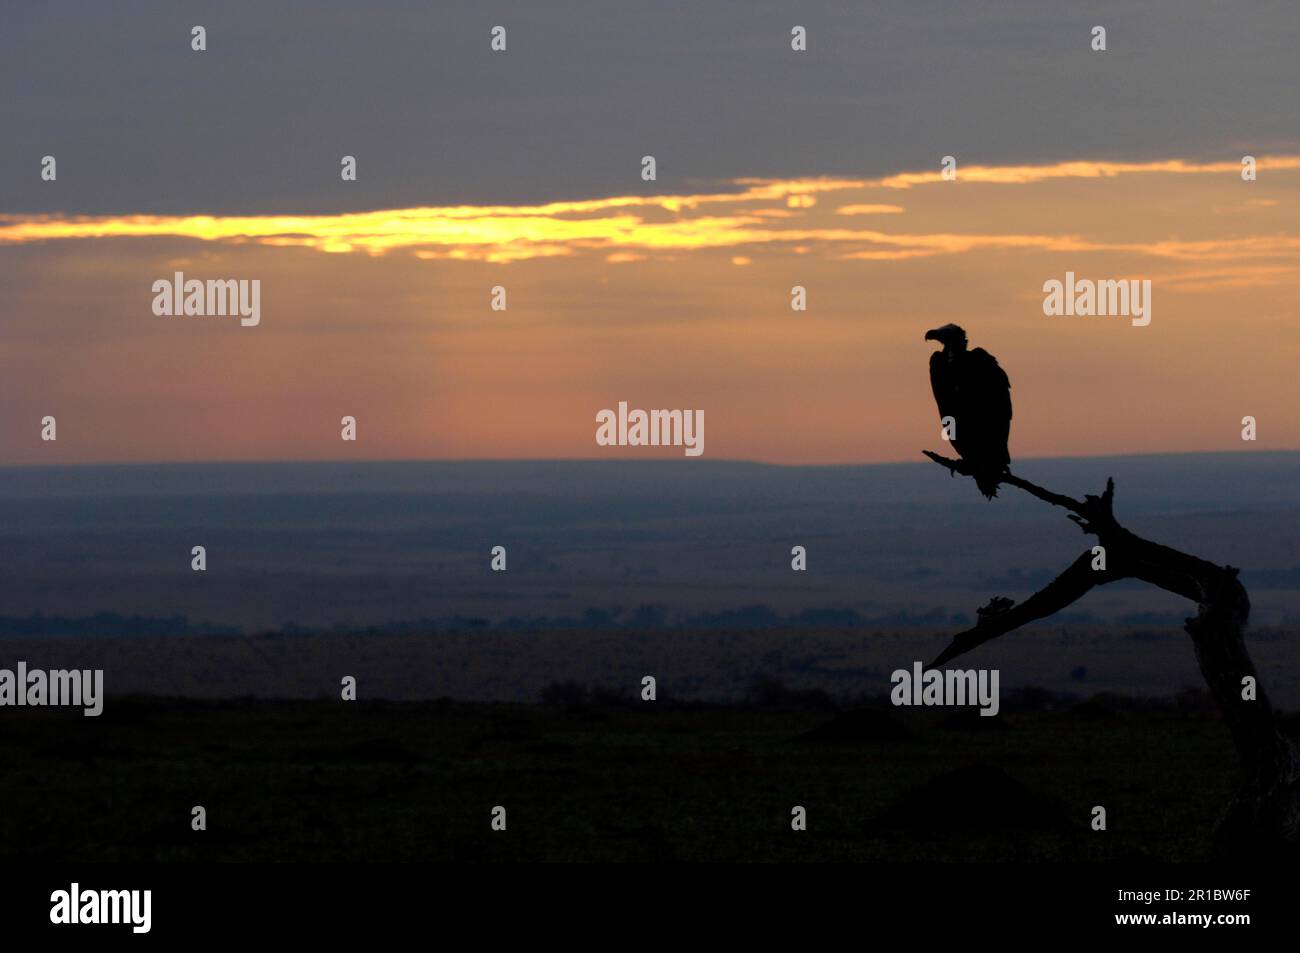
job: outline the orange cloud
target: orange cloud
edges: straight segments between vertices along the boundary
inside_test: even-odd
[[[957,181],[993,184],[1025,184],[1057,179],[1073,178],[1094,179],[1136,174],[1156,174],[1196,175],[1236,173],[1241,169],[1240,160],[1214,163],[1193,163],[1178,159],[1150,162],[1073,161],[1039,166],[971,166],[959,168]],[[940,170],[921,172],[907,172],[875,180],[873,184],[887,188],[904,189],[919,185],[943,182]],[[1300,170],[1300,156],[1276,156],[1272,157],[1257,157],[1257,170]]]
[[[859,215],[884,214],[902,214],[905,210],[902,206],[882,204],[858,204],[843,206],[837,209],[837,214],[850,216]]]
[[[1257,257],[1294,257],[1300,250],[1300,237],[1282,233],[1189,239],[1165,235],[1119,241],[1080,229],[988,231],[988,215],[975,218],[948,211],[942,218],[982,226],[980,231],[916,227],[945,213],[943,202],[921,203],[912,211],[891,203],[867,201],[881,191],[935,186],[933,197],[948,200],[956,187],[977,184],[1029,188],[1063,180],[1092,180],[1139,176],[1237,176],[1237,162],[1196,163],[1175,159],[1146,163],[1082,161],[1039,166],[967,167],[959,170],[958,184],[943,181],[939,171],[907,172],[877,179],[807,178],[784,180],[738,179],[717,190],[693,194],[622,196],[524,206],[474,206],[424,207],[322,215],[279,216],[0,216],[0,244],[165,236],[212,242],[253,243],[274,247],[304,247],[331,254],[410,252],[420,259],[501,263],[595,253],[615,262],[653,254],[787,243],[821,250],[829,259],[886,261],[965,253],[986,249],[1029,249],[1088,252],[1111,251],[1190,261],[1224,261]],[[906,224],[903,230],[845,228],[835,218],[886,214]],[[1300,170],[1300,155],[1260,158],[1259,170],[1273,177]],[[1273,209],[1277,201],[1260,195],[1245,202],[1244,211]],[[818,195],[832,195],[845,202],[830,210],[818,206]],[[1064,216],[1051,216],[1047,221],[1074,221]]]

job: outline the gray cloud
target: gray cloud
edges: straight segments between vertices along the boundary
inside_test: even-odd
[[[264,1],[20,5],[0,32],[3,211],[84,213],[311,212],[463,202],[526,202],[644,190],[637,161],[646,152],[658,157],[661,191],[730,177],[877,173],[934,166],[948,152],[968,163],[1031,162],[1074,157],[1219,157],[1294,148],[1300,128],[1300,59],[1295,56],[1300,9],[1293,1],[1231,5],[1204,0],[1076,5],[1017,2],[747,3],[566,0],[542,3],[406,2],[268,4]],[[345,186],[337,175],[343,153],[359,157],[360,182]],[[489,28],[499,22],[510,31],[506,55],[488,52]],[[60,161],[57,186],[39,181],[39,158],[50,152]],[[796,22],[809,28],[809,52],[789,52],[789,29]],[[1108,27],[1109,52],[1088,51],[1089,28],[1096,22]],[[209,29],[208,53],[189,52],[189,28],[198,22]]]

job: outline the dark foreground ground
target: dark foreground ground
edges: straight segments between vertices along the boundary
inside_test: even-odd
[[[1206,836],[1233,785],[1235,758],[1217,714],[1195,695],[1165,704],[1100,697],[1079,704],[1026,694],[995,718],[964,717],[934,710],[874,709],[827,710],[822,700],[768,686],[742,706],[601,703],[573,688],[552,688],[548,704],[213,701],[112,697],[99,719],[66,710],[9,709],[0,721],[0,858],[6,861],[267,860],[562,860],[1205,861]],[[1108,830],[1094,833],[1088,823],[1094,804],[1107,808]],[[507,807],[507,832],[489,829],[493,805]],[[190,830],[192,806],[207,808],[208,830]],[[791,831],[791,807],[807,809],[808,831]]]

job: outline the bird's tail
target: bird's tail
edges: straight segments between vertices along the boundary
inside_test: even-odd
[[[991,500],[997,496],[997,490],[1002,474],[1006,470],[985,470],[974,475],[975,481],[979,490],[987,499]]]

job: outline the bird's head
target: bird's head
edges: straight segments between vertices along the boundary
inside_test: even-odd
[[[951,323],[926,331],[925,340],[934,340],[940,342],[943,346],[945,351],[960,351],[965,349],[967,340],[965,331],[958,325]]]

